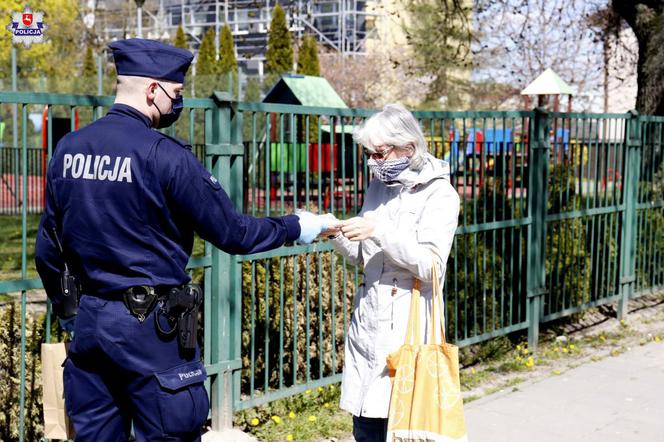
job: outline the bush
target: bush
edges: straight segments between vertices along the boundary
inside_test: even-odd
[[[19,397],[21,384],[20,373],[21,321],[21,314],[17,304],[12,302],[0,308],[0,440],[7,442],[19,441]],[[43,427],[42,404],[40,348],[45,336],[44,324],[45,316],[35,318],[28,314],[26,320],[25,401],[24,441],[37,441],[42,439]]]
[[[591,262],[587,247],[586,228],[581,218],[575,218],[548,224],[546,244],[547,250],[545,265],[547,280],[546,288],[550,291],[545,298],[549,300],[549,304],[544,309],[549,313],[557,312],[567,308],[581,306],[590,290]]]
[[[523,248],[521,239],[523,232],[520,228],[510,228],[465,234],[457,236],[447,264],[445,292],[447,330],[450,335],[459,339],[492,331],[517,322],[520,287],[518,270]],[[463,204],[460,217],[464,225],[472,225],[474,220],[479,223],[513,219],[511,202],[507,197],[501,179],[487,179],[475,202]]]
[[[589,292],[592,269],[585,220],[578,217],[548,223],[546,234],[546,257],[545,261],[546,287],[549,291],[544,300],[548,301],[545,306],[545,313],[553,313],[567,308],[580,306]],[[584,204],[584,200],[577,194],[573,168],[568,164],[557,164],[550,170],[549,183],[548,212],[552,214],[563,213],[579,210]]]
[[[652,287],[657,286],[659,281],[661,281],[664,274],[664,261],[661,257],[664,252],[664,213],[662,208],[650,208],[637,212],[636,267],[637,289],[643,287]]]
[[[354,271],[344,266],[342,258],[333,252],[322,252],[313,254],[269,259],[243,263],[242,278],[242,357],[243,361],[242,394],[250,394],[252,355],[253,361],[255,388],[263,391],[266,383],[269,389],[280,387],[280,374],[282,374],[283,385],[293,385],[293,377],[298,382],[324,377],[341,372],[343,365],[344,329],[349,324],[352,311],[351,299],[355,291]],[[309,262],[309,272],[304,271]],[[307,329],[310,339],[307,343]],[[347,276],[344,285],[344,272]],[[310,318],[307,323],[307,310]]]
[[[474,336],[503,327],[510,320],[504,315],[510,311],[509,306],[503,305],[501,310],[501,294],[504,288],[508,286],[505,279],[510,277],[505,270],[502,257],[497,253],[486,246],[486,233],[472,233],[456,237],[455,250],[452,251],[447,267],[445,288],[446,318],[446,327],[451,340]],[[507,294],[507,302],[515,298]]]

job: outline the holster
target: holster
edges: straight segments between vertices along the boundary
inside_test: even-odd
[[[201,289],[198,285],[190,284],[183,287],[176,287],[171,289],[160,308],[160,312],[164,313],[172,327],[170,330],[166,331],[162,328],[158,316],[160,315],[155,315],[155,322],[157,330],[164,335],[168,336],[178,331],[178,344],[181,349],[187,351],[191,351],[196,348],[198,324],[198,312],[203,299]]]

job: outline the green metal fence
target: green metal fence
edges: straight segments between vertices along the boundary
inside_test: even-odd
[[[445,292],[448,335],[461,347],[527,328],[531,349],[536,349],[538,324],[580,312],[603,303],[618,302],[620,318],[626,313],[628,299],[661,287],[664,279],[664,223],[662,131],[664,119],[630,114],[563,114],[536,110],[519,112],[416,112],[433,154],[451,163],[451,180],[462,200],[457,236],[449,259]],[[324,241],[308,245],[289,245],[273,251],[246,256],[230,256],[203,242],[188,265],[193,278],[203,284],[205,297],[202,351],[209,375],[212,428],[230,427],[234,412],[340,380],[345,335],[350,319],[354,289],[362,270],[349,264]],[[221,94],[209,99],[185,99],[185,112],[170,134],[189,140],[198,156],[219,180],[238,208],[254,216],[279,215],[302,209],[333,213],[340,218],[352,217],[360,210],[369,178],[364,156],[352,140],[352,129],[375,111],[370,110],[315,108],[285,105],[230,102]],[[42,288],[29,259],[28,213],[39,207],[40,171],[52,151],[51,116],[69,117],[72,129],[95,121],[112,103],[112,97],[11,93],[0,93],[0,103],[17,104],[20,119],[15,143],[7,149],[9,160],[0,167],[13,190],[4,213],[19,209],[22,235],[20,278],[0,278],[0,293],[21,292],[21,372],[17,395],[20,427],[17,434],[24,435],[27,395],[39,393],[27,387],[25,371],[27,292]],[[28,113],[43,112],[46,104],[46,136],[29,132]],[[44,340],[51,340],[48,316]],[[41,152],[31,159],[31,149]]]

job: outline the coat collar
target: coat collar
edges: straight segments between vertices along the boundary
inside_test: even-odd
[[[145,115],[138,110],[131,106],[124,104],[116,103],[108,110],[108,115],[117,115],[130,117],[142,122],[148,127],[151,127],[151,120]]]
[[[422,168],[418,171],[407,169],[400,173],[395,182],[385,183],[386,186],[391,187],[402,186],[407,189],[411,189],[417,186],[429,183],[431,181],[437,179],[449,179],[450,173],[449,163],[438,159],[427,152],[424,156],[424,163]]]

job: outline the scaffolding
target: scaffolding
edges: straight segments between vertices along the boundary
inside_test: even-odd
[[[169,0],[147,1],[140,9],[132,3],[100,0],[96,5],[95,13],[101,20],[95,20],[98,34],[108,41],[137,36],[139,29],[145,38],[172,40],[180,24],[188,37],[190,49],[196,53],[204,33],[211,27],[215,30],[217,46],[221,27],[226,24],[230,26],[233,34],[239,66],[248,75],[262,75],[267,47],[267,34],[276,0],[213,0],[183,1]],[[313,35],[324,46],[343,55],[364,54],[366,50],[365,42],[374,31],[370,29],[371,17],[377,14],[367,11],[367,0],[280,0],[280,4],[285,10],[290,30],[298,39],[307,33]]]

